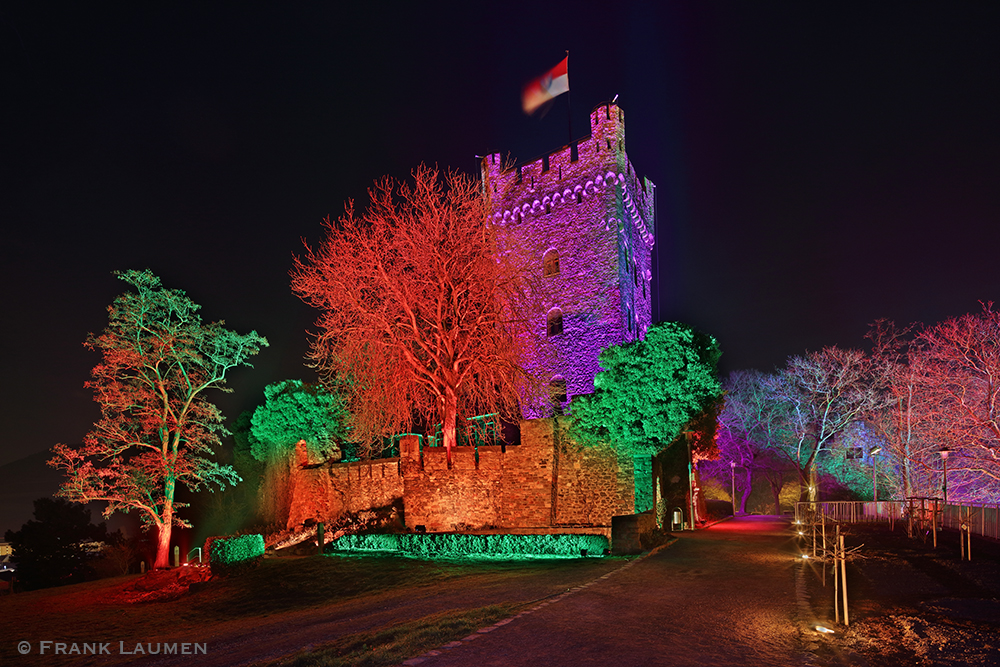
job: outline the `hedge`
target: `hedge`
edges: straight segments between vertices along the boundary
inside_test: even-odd
[[[209,538],[206,542],[206,549],[212,573],[225,575],[238,573],[256,567],[263,558],[265,548],[263,536],[258,534],[230,537],[221,537]]]
[[[589,534],[549,534],[527,535],[497,534],[481,535],[439,533],[435,534],[347,534],[329,544],[326,550],[336,552],[392,552],[421,558],[482,557],[500,558],[533,556],[566,557],[580,557],[583,551],[591,555],[599,555],[609,548],[609,541],[605,536]]]

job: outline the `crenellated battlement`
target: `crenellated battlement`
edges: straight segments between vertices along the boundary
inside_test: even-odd
[[[601,348],[642,338],[651,322],[651,250],[655,242],[655,185],[647,178],[639,178],[625,151],[624,111],[613,103],[596,106],[590,114],[591,135],[522,164],[504,165],[499,152],[483,158],[481,166],[484,185],[491,199],[491,220],[509,230],[538,255],[538,270],[544,272],[544,312],[538,313],[539,334],[545,342],[530,370],[551,377],[553,385],[566,386],[566,406],[573,395],[592,392]],[[526,418],[551,415],[552,406],[540,405],[525,409]]]

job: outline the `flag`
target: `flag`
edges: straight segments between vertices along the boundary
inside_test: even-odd
[[[560,63],[540,77],[532,81],[525,86],[522,93],[522,105],[525,112],[531,114],[548,101],[564,93],[569,93],[568,66],[568,55]]]

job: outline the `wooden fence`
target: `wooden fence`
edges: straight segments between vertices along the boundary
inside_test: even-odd
[[[948,528],[959,530],[964,522],[969,532],[1000,541],[1000,505],[970,503],[946,504],[939,498],[910,498],[902,501],[846,501],[798,502],[795,508],[795,521],[805,523],[812,512],[823,515],[837,522],[849,524],[856,523],[877,523],[916,522],[922,525],[935,524],[937,528]]]

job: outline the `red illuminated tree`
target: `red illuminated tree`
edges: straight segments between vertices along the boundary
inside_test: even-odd
[[[176,514],[183,505],[174,498],[179,483],[194,491],[236,483],[240,479],[233,469],[208,460],[224,432],[222,412],[204,396],[210,390],[231,391],[225,387],[228,370],[243,365],[268,342],[255,332],[244,335],[225,329],[222,321],[204,325],[197,312],[200,308],[181,291],[163,288],[159,279],[148,270],[119,273],[119,278],[136,288],[119,296],[109,308],[109,323],[101,335],[89,335],[85,345],[102,353],[103,361],[95,367],[86,386],[92,389],[103,414],[80,448],[56,445],[50,465],[64,471],[70,477],[56,494],[74,502],[107,501],[106,517],[117,511],[138,511],[144,522],[156,529],[158,538],[155,567],[169,567],[169,545],[172,527],[191,525]]]
[[[350,203],[340,220],[325,220],[326,238],[295,261],[291,287],[301,298],[321,311],[310,355],[323,380],[343,387],[348,399],[353,439],[363,448],[379,437],[410,429],[416,419],[428,426],[440,421],[449,464],[456,441],[456,416],[495,413],[512,420],[519,417],[519,400],[535,385],[523,369],[532,340],[526,325],[532,293],[523,257],[504,230],[489,223],[488,202],[479,182],[454,173],[443,176],[436,170],[422,165],[413,172],[412,184],[383,178],[370,193],[371,204],[359,218]]]
[[[920,362],[917,386],[923,396],[930,433],[920,459],[929,475],[937,480],[943,472],[936,468],[941,465],[939,450],[946,445],[951,451],[948,462],[950,497],[976,501],[995,500],[1000,489],[1000,314],[987,303],[980,314],[968,314],[948,320],[921,332],[917,338]]]

